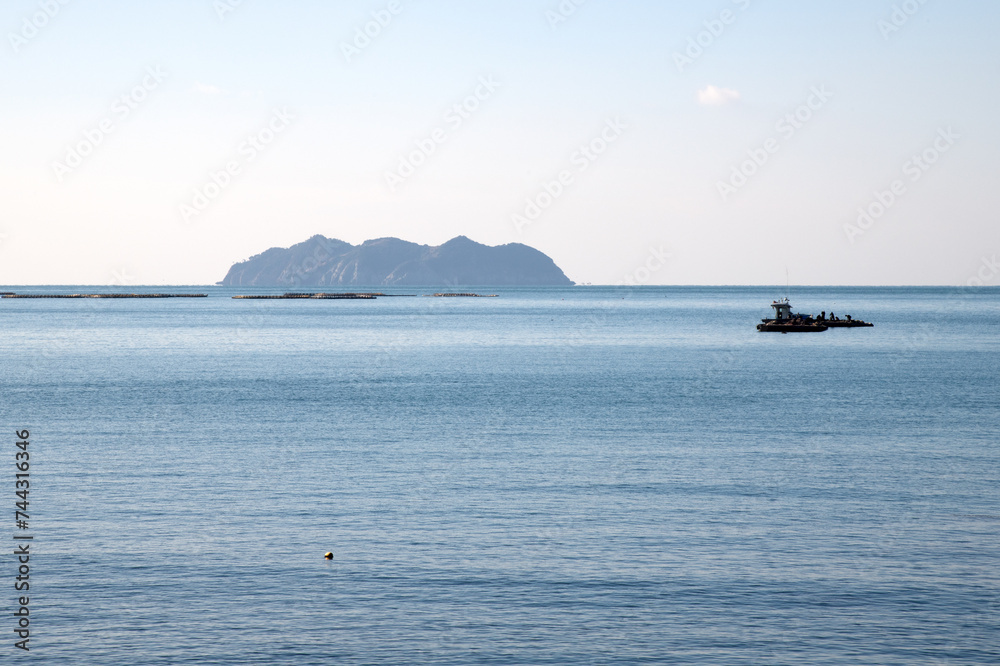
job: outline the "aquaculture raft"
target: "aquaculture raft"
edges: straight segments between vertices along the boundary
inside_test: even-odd
[[[300,300],[304,299],[327,300],[373,300],[380,296],[385,296],[381,293],[286,293],[282,295],[241,295],[233,296],[232,299],[245,300]]]
[[[874,327],[874,324],[860,320],[846,319],[838,319],[834,320],[824,319],[823,322],[827,327],[838,328]]]

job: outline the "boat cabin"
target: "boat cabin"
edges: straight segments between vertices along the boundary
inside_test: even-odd
[[[779,321],[791,320],[793,317],[791,312],[791,308],[788,298],[772,302],[771,307],[775,309],[775,318]]]

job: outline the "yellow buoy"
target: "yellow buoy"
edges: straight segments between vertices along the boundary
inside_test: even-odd
[[[328,552],[323,556],[328,560],[332,560],[333,558],[333,554],[332,552]]]

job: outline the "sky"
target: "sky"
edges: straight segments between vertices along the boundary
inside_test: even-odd
[[[984,0],[717,0],[705,1],[583,0],[385,0],[349,2],[296,0],[5,0],[0,15],[0,284],[213,285],[237,261],[320,234],[354,243],[388,235],[435,246],[461,234],[488,245],[521,242],[547,253],[575,282],[599,284],[785,284],[849,285],[1000,285],[998,208],[1000,164],[1000,3]]]

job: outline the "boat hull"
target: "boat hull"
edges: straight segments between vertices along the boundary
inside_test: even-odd
[[[757,330],[761,332],[779,332],[783,333],[796,332],[822,332],[827,330],[826,325],[814,324],[790,324],[768,323],[762,323],[757,325]]]

